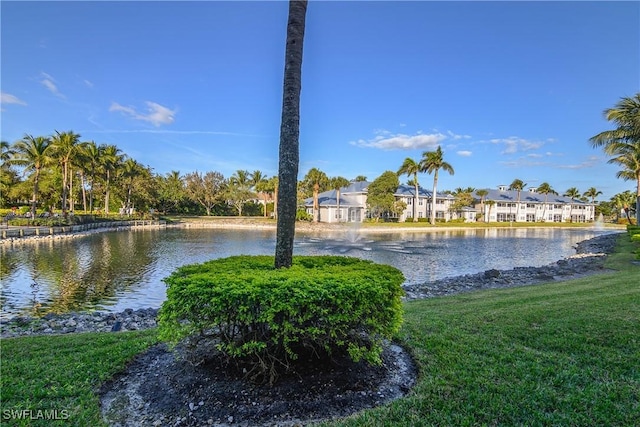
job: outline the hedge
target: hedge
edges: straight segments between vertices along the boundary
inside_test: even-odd
[[[236,256],[181,267],[163,280],[168,284],[167,297],[159,312],[159,333],[161,339],[174,345],[188,337],[204,337],[215,340],[216,355],[251,364],[253,370],[273,382],[282,368],[288,370],[293,362],[301,356],[329,357],[337,352],[345,352],[356,362],[362,360],[374,365],[381,363],[382,344],[399,330],[402,320],[403,275],[397,268],[355,258],[332,256],[294,256],[292,268],[275,270],[273,256]]]

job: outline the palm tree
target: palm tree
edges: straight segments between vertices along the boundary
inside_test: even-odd
[[[627,149],[620,149],[617,155],[609,160],[608,163],[616,163],[622,166],[624,168],[616,173],[616,177],[626,181],[631,180],[635,180],[637,183],[636,200],[636,224],[640,218],[640,214],[637,213],[640,209],[640,149],[634,150],[630,147],[625,148]]]
[[[236,207],[238,211],[238,216],[242,216],[242,210],[244,205],[253,195],[251,189],[255,184],[251,174],[246,170],[237,170],[229,179],[229,188],[228,186],[229,193],[234,202],[233,203]],[[255,178],[258,178],[257,174]]]
[[[329,185],[329,179],[325,173],[316,168],[312,168],[305,176],[303,180],[304,184],[304,187],[308,190],[312,191],[313,197],[313,222],[319,222],[319,209],[318,196],[320,191],[324,191]]]
[[[496,203],[494,200],[489,200],[485,202],[489,208],[488,207],[487,221],[487,223],[490,217],[490,213],[492,208]]]
[[[575,187],[571,187],[562,195],[570,198],[572,202],[579,198],[581,194],[579,190]],[[572,211],[573,207],[573,203],[571,203],[570,206],[570,221],[573,222]]]
[[[299,163],[299,143],[300,97],[302,74],[302,62],[303,44],[307,4],[307,0],[290,0],[289,6],[286,42],[282,115],[280,135],[279,158],[279,184],[276,243],[275,256],[275,268],[287,268],[292,265],[293,247],[297,206],[297,179]]]
[[[603,147],[605,153],[615,157],[608,162],[617,163],[623,167],[623,173],[616,176],[626,179],[634,179],[636,183],[636,222],[640,225],[640,167],[636,162],[640,157],[640,92],[631,97],[623,97],[615,106],[604,111],[604,115],[607,120],[614,122],[617,127],[615,129],[602,132],[589,139],[593,147]]]
[[[51,159],[50,155],[52,151],[51,140],[47,137],[40,136],[36,137],[26,134],[21,141],[15,142],[14,149],[15,154],[11,162],[24,167],[25,171],[33,171],[33,189],[31,213],[31,218],[35,218],[36,211],[36,207],[38,200],[38,189],[41,170],[46,166],[51,163]]]
[[[337,207],[336,207],[338,214],[338,222],[340,222],[342,217],[340,210],[340,206],[341,188],[345,187],[349,185],[349,181],[346,178],[339,176],[330,179],[330,187],[336,191],[336,203]]]
[[[145,174],[145,169],[142,164],[131,158],[127,158],[122,164],[121,173],[121,177],[124,181],[126,193],[125,208],[127,214],[130,214],[132,206],[131,201],[132,194],[134,183],[137,177],[141,176]]]
[[[418,222],[418,207],[419,189],[419,185],[418,181],[417,174],[424,171],[422,168],[420,163],[408,157],[407,156],[397,172],[398,177],[404,174],[408,176],[413,176],[412,182],[415,189],[413,205],[413,222]]]
[[[14,181],[14,177],[16,177],[16,173],[12,170],[10,162],[15,153],[8,141],[0,141],[0,204],[4,203],[6,195],[10,186]]]
[[[71,131],[65,132],[56,131],[56,135],[53,136],[52,141],[52,146],[54,150],[54,155],[58,160],[61,166],[62,170],[63,183],[62,188],[62,209],[63,213],[66,213],[67,205],[67,199],[70,193],[70,189],[72,188],[72,172],[71,168],[74,157],[77,153],[82,143],[80,143],[80,135],[76,134]],[[71,202],[71,211],[73,211],[73,202]]]
[[[105,214],[109,214],[110,192],[110,188],[111,180],[116,170],[124,160],[125,156],[117,146],[113,145],[101,145],[100,147],[102,152],[100,158],[101,167],[104,173],[105,183],[105,200],[104,204]]]
[[[89,212],[93,213],[94,189],[95,182],[101,163],[102,150],[94,141],[90,141],[83,147],[82,151],[84,170],[88,176],[89,192]]]
[[[487,189],[480,189],[475,192],[477,196],[481,197],[480,198],[481,210],[484,222],[488,222],[488,216],[485,216],[484,213],[485,199],[488,194],[489,193]]]
[[[546,217],[546,212],[548,199],[548,195],[551,194],[558,195],[558,193],[553,189],[549,183],[545,182],[544,182],[538,186],[537,191],[538,193],[543,194],[545,195],[545,199],[543,208],[543,212],[542,216],[544,222]]]
[[[603,194],[602,191],[598,191],[595,187],[591,187],[586,191],[585,191],[583,195],[591,199],[591,203],[594,204],[595,204],[595,198],[599,195]]]
[[[520,220],[519,219],[520,201],[521,192],[527,184],[525,184],[522,180],[518,179],[515,179],[510,185],[508,189],[512,191],[515,190],[517,193],[516,215],[516,221]]]
[[[622,210],[624,210],[627,220],[631,226],[632,223],[629,212],[630,212],[630,207],[635,201],[635,196],[628,190],[624,191],[626,192],[615,194],[611,199],[617,209],[618,214]]]
[[[444,161],[442,149],[439,145],[436,151],[426,152],[428,151],[423,152],[422,158],[420,163],[421,169],[430,174],[434,174],[432,197],[431,220],[431,225],[435,225],[437,188],[438,174],[440,169],[447,171],[450,175],[454,175],[454,170],[450,164]]]
[[[277,219],[278,209],[278,204],[277,206],[278,200],[279,182],[279,178],[277,175],[272,177],[268,180],[270,193],[272,191],[274,204],[273,213],[275,218]]]
[[[7,141],[0,141],[0,162],[1,162],[0,166],[3,167],[6,165],[15,153],[15,151]]]

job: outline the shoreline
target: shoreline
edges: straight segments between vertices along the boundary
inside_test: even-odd
[[[610,225],[606,227],[592,223],[569,226],[557,225],[553,226],[536,223],[515,226],[511,225],[472,225],[432,226],[427,224],[423,225],[388,226],[371,223],[315,223],[298,221],[296,225],[295,232],[337,232],[348,233],[355,232],[362,234],[424,233],[453,232],[477,230],[547,229],[565,229],[588,230],[611,232],[624,231],[625,225]],[[121,225],[109,227],[98,227],[87,230],[63,232],[55,234],[38,234],[0,238],[0,246],[30,243],[47,242],[85,237],[96,233],[145,229],[184,228],[222,229],[233,230],[277,230],[276,222],[267,222],[254,218],[248,217],[246,218],[226,218],[184,221],[173,223],[137,225]]]
[[[560,282],[586,276],[609,272],[603,266],[608,254],[614,250],[619,233],[611,232],[578,243],[575,248],[576,254],[541,267],[518,267],[507,270],[488,270],[474,274],[450,277],[420,284],[402,286],[406,293],[404,301],[437,297],[490,289],[529,286],[546,283]],[[89,332],[112,332],[147,329],[157,326],[156,318],[159,309],[153,308],[127,309],[119,313],[103,312],[76,312],[61,314],[47,314],[42,317],[17,316],[0,321],[0,335],[1,339],[23,336],[48,335]]]

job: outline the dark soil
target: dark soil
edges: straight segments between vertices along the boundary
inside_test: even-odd
[[[196,365],[186,360],[180,349],[170,352],[164,344],[160,344],[137,356],[123,373],[103,385],[100,391],[103,416],[111,426],[300,426],[343,417],[365,409],[375,407],[405,395],[415,383],[416,369],[409,355],[399,346],[391,344],[384,349],[382,366],[374,367],[363,362],[355,363],[345,356],[321,363],[316,360],[308,360],[295,365],[296,372],[280,376],[274,385],[255,383],[219,358]]]

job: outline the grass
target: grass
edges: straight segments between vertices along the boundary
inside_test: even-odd
[[[102,382],[124,368],[130,359],[156,342],[156,330],[120,333],[95,333],[3,339],[1,345],[1,361],[0,370],[1,398],[0,425],[33,426],[99,426],[103,424],[96,392]],[[28,419],[15,419],[20,412]],[[46,419],[54,417],[59,420]]]
[[[405,305],[405,323],[398,337],[413,354],[420,372],[419,382],[408,396],[385,406],[360,413],[339,422],[325,424],[335,426],[460,426],[504,425],[517,426],[635,426],[640,418],[640,266],[631,263],[639,247],[622,234],[617,253],[608,257],[608,267],[618,271],[566,282],[472,293],[411,302]],[[2,425],[102,425],[96,391],[101,383],[115,374],[136,354],[156,342],[155,331],[89,334],[71,336],[14,338],[3,340],[1,369]],[[68,420],[55,423],[48,421],[21,422],[4,418],[6,410],[33,410],[55,409],[68,411]]]

